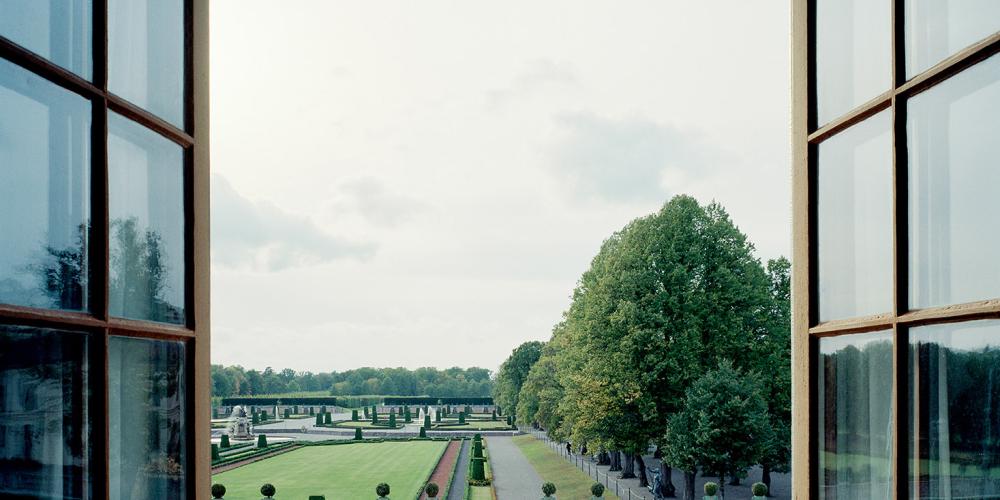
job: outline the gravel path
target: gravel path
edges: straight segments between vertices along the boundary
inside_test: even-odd
[[[488,439],[488,450],[494,477],[494,483],[498,500],[520,500],[536,498],[540,497],[542,480],[530,463],[513,442],[512,438],[503,436],[493,436]]]
[[[428,482],[434,482],[441,488],[445,487],[454,469],[454,464],[458,459],[462,447],[463,441],[451,441],[441,457]],[[421,493],[420,500],[426,500],[428,497],[426,493]]]
[[[451,485],[450,490],[447,494],[447,500],[464,500],[468,478],[468,472],[470,452],[470,440],[463,440],[458,462],[453,480]]]

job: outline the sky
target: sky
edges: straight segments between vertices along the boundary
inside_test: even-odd
[[[763,260],[790,253],[790,37],[788,1],[447,1],[215,0],[211,5],[212,363],[319,372],[369,366],[479,366],[495,370],[517,345],[527,340],[546,340],[570,303],[571,291],[604,240],[631,220],[653,212],[677,193],[723,204]]]

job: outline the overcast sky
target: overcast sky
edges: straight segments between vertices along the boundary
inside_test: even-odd
[[[494,370],[519,342],[546,339],[568,305],[573,287],[606,237],[632,219],[652,212],[679,192],[722,203],[765,260],[790,252],[789,11],[785,1],[443,1],[217,0],[212,2],[212,362],[323,372],[365,366],[481,366]]]

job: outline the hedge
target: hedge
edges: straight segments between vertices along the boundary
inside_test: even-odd
[[[267,406],[280,405],[329,405],[333,406],[337,404],[337,397],[289,397],[281,398],[264,396],[260,397],[244,397],[227,397],[222,399],[222,406],[249,405]]]
[[[412,405],[416,406],[421,405],[467,405],[486,406],[494,404],[492,397],[444,397],[440,398],[421,396],[395,396],[391,397],[385,397],[383,401],[385,405]]]

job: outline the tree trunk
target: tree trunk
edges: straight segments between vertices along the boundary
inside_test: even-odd
[[[725,477],[725,472],[720,472],[719,477],[719,500],[725,500],[725,484],[726,486]]]
[[[618,450],[614,450],[610,452],[610,463],[611,467],[610,467],[609,471],[622,471],[621,458],[621,454]]]
[[[624,452],[624,458],[623,471],[618,477],[622,479],[631,479],[636,477],[634,470],[635,455],[630,452]]]
[[[660,467],[661,489],[659,493],[664,497],[676,497],[676,489],[672,482],[672,470],[665,462],[661,460]]]
[[[647,472],[644,460],[641,453],[636,453],[635,456],[639,470],[639,476],[640,487],[648,488],[649,484],[648,479]]]
[[[740,480],[739,476],[735,473],[734,473],[729,483],[731,485],[735,486],[739,486],[740,484]]]
[[[610,465],[611,462],[609,453],[605,450],[601,450],[598,455],[598,465]]]
[[[686,471],[684,474],[684,500],[695,500],[696,471]]]
[[[772,496],[771,491],[771,476],[770,474],[771,470],[769,464],[762,464],[762,478],[761,482],[767,487],[767,496]]]

